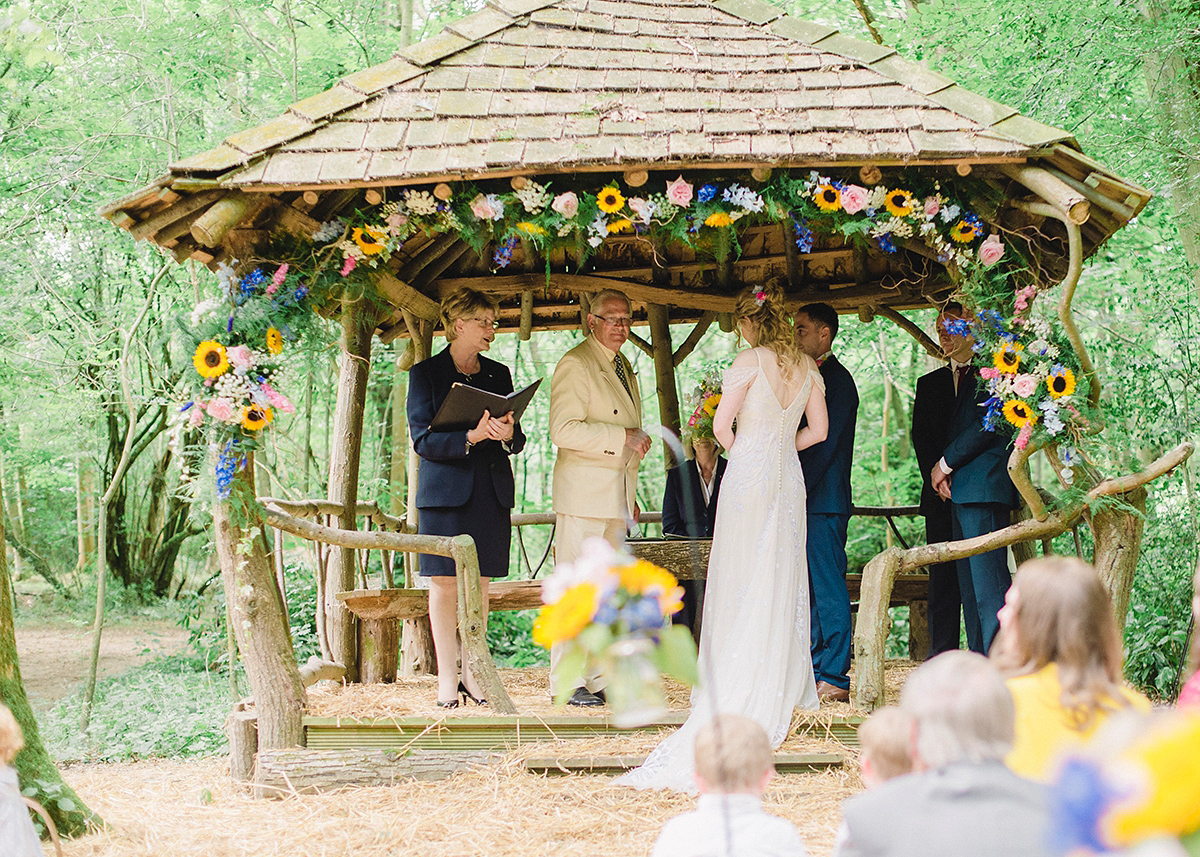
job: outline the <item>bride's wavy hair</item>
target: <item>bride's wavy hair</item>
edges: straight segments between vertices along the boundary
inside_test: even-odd
[[[786,381],[790,381],[795,369],[803,363],[804,356],[795,342],[795,330],[786,313],[784,302],[784,292],[781,277],[772,277],[759,286],[750,286],[738,294],[735,305],[735,319],[747,319],[756,329],[757,341],[753,344],[770,349],[779,359],[781,375]]]

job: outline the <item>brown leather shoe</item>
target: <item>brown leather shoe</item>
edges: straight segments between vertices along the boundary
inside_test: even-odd
[[[830,683],[823,681],[819,681],[816,687],[819,701],[824,702],[849,702],[850,698],[850,694],[849,689],[838,687]]]

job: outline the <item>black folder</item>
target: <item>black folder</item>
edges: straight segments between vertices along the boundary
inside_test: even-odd
[[[528,386],[505,396],[479,389],[463,383],[454,383],[431,423],[432,430],[445,431],[469,430],[477,425],[486,409],[492,417],[502,417],[511,412],[518,421],[543,380],[539,379]]]

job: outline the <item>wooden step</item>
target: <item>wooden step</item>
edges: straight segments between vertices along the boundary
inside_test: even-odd
[[[353,720],[346,718],[306,716],[303,720],[307,747],[311,749],[352,749],[356,748],[449,750],[458,751],[481,750],[502,751],[525,744],[562,740],[584,740],[642,733],[682,725],[686,715],[681,712],[667,715],[646,726],[633,729],[617,728],[604,716],[555,715],[542,717],[521,715],[514,716],[484,715],[480,716],[368,718]],[[804,723],[800,728],[803,733],[819,738],[827,737],[849,746],[857,746],[857,727],[862,717],[841,717]]]
[[[572,773],[618,775],[643,763],[647,757],[643,755],[624,755],[620,756],[539,756],[526,759],[524,765],[527,771],[552,776],[568,775]],[[810,753],[788,754],[775,754],[776,773],[785,774],[812,773],[842,766],[845,760],[842,755],[827,753]]]

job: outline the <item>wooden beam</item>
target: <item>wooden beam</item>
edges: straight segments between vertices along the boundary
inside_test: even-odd
[[[646,304],[650,325],[652,348],[651,356],[654,362],[656,381],[656,389],[662,426],[678,436],[680,431],[679,399],[671,339],[669,308],[659,304]],[[678,463],[671,445],[664,436],[664,463],[668,469]]]
[[[551,273],[550,287],[581,293],[592,293],[608,288],[615,288],[625,292],[631,299],[643,303],[658,303],[668,305],[679,305],[717,312],[732,311],[735,303],[735,297],[694,290],[656,286],[617,277]],[[466,286],[494,295],[514,295],[529,290],[546,287],[546,277],[541,274],[521,274],[514,275],[448,278],[439,281],[439,291],[452,290]]]
[[[701,316],[687,337],[672,356],[673,365],[677,367],[693,350],[716,318],[716,313],[707,310]]]
[[[474,251],[467,243],[460,241],[447,252],[426,267],[419,276],[410,280],[410,285],[424,293],[433,288],[435,283],[444,271],[459,260],[463,256]]]
[[[205,208],[225,196],[228,191],[220,190],[211,190],[191,196],[136,224],[129,229],[131,235],[138,241],[152,237],[162,228]]]
[[[519,330],[519,339],[523,341],[528,341],[531,337],[533,321],[533,291],[528,289],[521,293],[520,319]]]
[[[403,264],[397,273],[399,279],[406,282],[411,282],[429,266],[447,253],[461,240],[456,233],[443,233],[432,240],[418,251],[414,258]]]
[[[435,322],[441,317],[439,304],[389,272],[381,269],[371,274],[370,278],[380,293],[394,306],[410,311],[418,317]]]
[[[1085,223],[1090,215],[1090,203],[1084,195],[1042,168],[1025,165],[1003,165],[998,168],[1003,174],[1025,186],[1062,213],[1071,222],[1077,225]]]
[[[879,305],[874,307],[874,311],[879,315],[887,318],[914,337],[930,356],[940,359],[946,359],[939,344],[926,334],[922,329],[909,319],[890,307]]]
[[[270,202],[270,197],[255,196],[235,191],[217,201],[195,220],[190,227],[190,233],[197,242],[206,247],[217,247],[231,229]]]
[[[651,344],[641,337],[631,331],[629,335],[629,341],[635,345],[640,350],[648,356],[654,358],[654,350]]]

